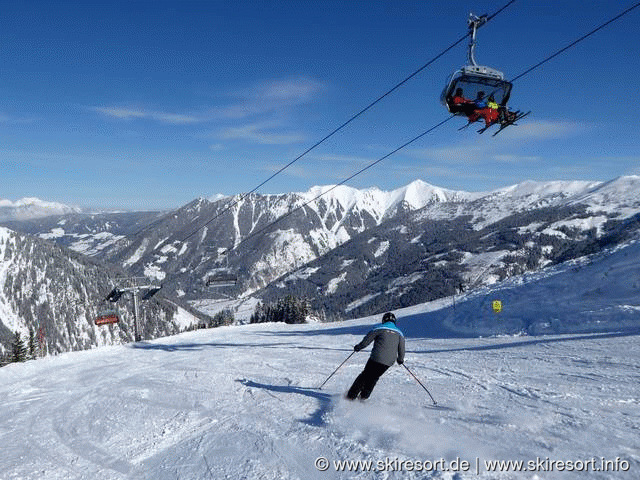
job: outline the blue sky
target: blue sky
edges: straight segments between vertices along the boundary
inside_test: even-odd
[[[30,196],[91,208],[159,209],[177,207],[197,197],[247,192],[464,34],[468,13],[491,13],[507,1],[351,1],[237,0],[233,1],[65,2],[3,1],[0,11],[0,198],[14,200]],[[621,175],[640,174],[640,143],[638,113],[640,81],[640,8],[515,83],[510,106],[533,111],[519,127],[511,128],[496,137],[475,134],[475,129],[457,130],[464,120],[454,120],[350,182],[355,187],[397,188],[418,178],[441,187],[472,191],[489,190],[527,180],[608,180]],[[262,188],[263,193],[302,191],[319,184],[335,184],[448,116],[438,99],[447,76],[466,62],[466,41]],[[631,5],[633,1],[517,1],[478,32],[477,61],[503,71],[509,79]]]

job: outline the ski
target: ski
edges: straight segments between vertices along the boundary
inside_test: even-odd
[[[496,123],[492,123],[478,130],[477,132],[480,134],[484,133],[487,129],[495,124]]]
[[[516,122],[531,113],[531,111],[527,111],[529,112],[522,113],[518,113],[514,119],[503,124],[501,124],[500,128],[492,135],[495,136],[503,130],[509,126],[513,125],[517,125]]]
[[[442,405],[438,404],[434,405],[433,404],[431,405],[424,405],[425,410],[426,409],[432,410],[447,411],[456,411],[456,409],[455,408]]]

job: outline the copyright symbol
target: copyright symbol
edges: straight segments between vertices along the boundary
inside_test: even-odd
[[[330,463],[328,459],[324,457],[317,457],[314,463],[317,470],[322,471],[326,471],[330,468]]]

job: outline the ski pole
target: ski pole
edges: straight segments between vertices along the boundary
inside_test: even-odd
[[[318,389],[322,389],[322,388],[333,375],[349,360],[354,353],[356,353],[354,350],[329,376],[318,388]]]
[[[425,386],[413,373],[403,362],[403,366],[408,372],[420,385],[426,391],[433,402],[433,405],[436,406],[437,404],[436,400],[435,400],[431,394]]]

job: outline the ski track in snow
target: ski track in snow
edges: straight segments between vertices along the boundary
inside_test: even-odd
[[[374,320],[370,318],[334,324],[297,325],[269,324],[217,328],[146,342],[65,354],[0,369],[0,445],[0,479],[363,479],[511,479],[586,478],[603,479],[636,478],[640,469],[640,345],[638,335],[602,334],[456,339],[407,338],[407,365],[427,386],[443,409],[433,409],[427,395],[402,367],[392,367],[381,379],[368,403],[348,402],[341,397],[366,362],[367,353],[355,354],[319,391],[316,387],[346,358]],[[537,457],[568,461],[621,457],[630,463],[630,472],[487,473],[475,473],[475,460],[531,460]],[[318,471],[313,463],[320,455],[332,461],[436,460],[462,458],[474,466],[471,472],[356,472]]]

